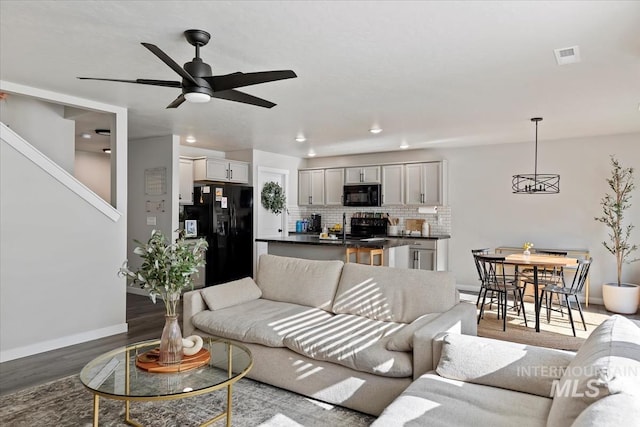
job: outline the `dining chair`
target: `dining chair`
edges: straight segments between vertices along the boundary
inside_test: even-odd
[[[540,268],[538,270],[539,280],[543,280],[548,284],[554,284],[558,286],[565,286],[565,273],[563,267],[559,266],[560,267]],[[536,249],[534,253],[540,255],[564,257],[568,255],[567,251],[558,250]],[[526,292],[526,286],[529,284],[533,284],[534,277],[533,276],[533,269],[528,268],[523,270],[521,273],[521,279]],[[564,316],[562,305],[559,295],[556,295],[559,310],[562,316]]]
[[[578,297],[584,287],[592,261],[591,257],[588,258],[578,260],[578,264],[572,282],[570,286],[558,286],[557,284],[540,282],[543,285],[539,301],[539,306],[541,310],[543,299],[545,302],[547,313],[547,322],[550,322],[550,311],[560,311],[553,308],[548,300],[553,298],[553,294],[560,295],[564,295],[574,338],[576,335],[572,312],[570,297],[572,296],[578,308],[585,332],[587,331],[586,322],[585,322],[581,304]]]
[[[479,324],[484,312],[484,308],[486,304],[486,296],[489,291],[494,292],[498,294],[498,319],[501,315],[503,319],[503,331],[506,331],[506,319],[508,300],[508,294],[512,293],[514,297],[514,308],[517,308],[518,315],[522,312],[526,328],[527,322],[523,298],[524,288],[518,285],[519,282],[517,277],[506,273],[504,256],[488,255],[474,255],[481,266],[485,284],[483,291],[482,301],[477,321]]]
[[[480,289],[478,293],[478,297],[476,303],[477,308],[480,302],[481,296],[485,286],[483,271],[482,267],[479,262],[476,258],[476,255],[487,255],[489,252],[489,248],[482,248],[480,249],[472,249],[471,251],[474,261],[478,275],[480,283]]]

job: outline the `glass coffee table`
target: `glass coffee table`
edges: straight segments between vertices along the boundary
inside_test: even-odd
[[[80,372],[80,381],[94,394],[93,425],[98,427],[100,395],[105,398],[125,401],[125,423],[136,426],[142,425],[130,418],[129,406],[131,401],[162,401],[187,398],[211,392],[226,387],[227,391],[226,411],[203,423],[202,426],[207,426],[226,417],[226,425],[231,426],[232,402],[232,385],[247,374],[254,364],[250,350],[242,345],[215,338],[204,338],[204,348],[209,350],[212,359],[206,364],[196,368],[168,373],[153,373],[136,367],[136,357],[159,346],[160,340],[140,342],[108,352],[90,361]]]

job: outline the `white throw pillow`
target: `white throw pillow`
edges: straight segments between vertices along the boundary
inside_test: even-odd
[[[261,298],[262,293],[260,289],[250,277],[246,277],[238,280],[204,288],[200,292],[208,308],[212,311],[240,304],[246,302]]]
[[[559,379],[570,362],[574,357],[574,353],[474,336],[451,334],[443,336],[441,356],[436,371],[441,377],[528,393],[550,398],[554,381]]]

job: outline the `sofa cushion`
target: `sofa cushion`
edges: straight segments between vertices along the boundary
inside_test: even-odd
[[[614,315],[606,320],[594,330],[580,348],[557,385],[548,422],[549,427],[571,425],[587,407],[605,396],[620,393],[631,394],[640,402],[640,328],[630,320],[620,315]]]
[[[528,393],[550,398],[554,382],[560,379],[566,368],[574,357],[574,353],[474,336],[454,334],[445,334],[442,339],[441,357],[436,369],[437,373],[442,377]]]
[[[393,351],[411,351],[413,348],[413,335],[416,331],[439,315],[439,313],[430,313],[419,317],[410,324],[402,324],[403,326],[398,331],[394,332],[387,344],[387,349]]]
[[[449,272],[439,272],[364,265],[347,262],[344,266],[332,310],[335,314],[353,314],[376,320],[410,323],[426,313],[439,313],[449,310],[457,303],[454,276]]]
[[[294,304],[262,299],[258,299],[241,304],[213,311],[206,310],[195,314],[192,318],[193,325],[199,329],[211,335],[244,342],[255,343],[271,347],[284,347],[283,340],[286,334],[304,327],[322,322],[333,315],[323,310]]]
[[[377,321],[358,316],[341,314],[332,317],[317,325],[288,333],[284,340],[284,346],[298,353],[317,360],[328,361],[360,371],[388,377],[406,377],[412,375],[412,358],[409,353],[386,350],[386,345],[390,334],[402,326],[396,323]]]
[[[609,395],[601,399],[590,405],[584,410],[580,414],[571,426],[574,427],[630,426],[637,425],[640,421],[640,410],[639,397],[624,393]]]
[[[250,276],[242,279],[214,286],[210,286],[200,290],[201,295],[205,302],[209,310],[216,310],[235,305],[254,300],[260,298],[262,294],[260,289]]]
[[[340,261],[319,261],[264,254],[260,256],[259,261],[256,281],[262,292],[263,298],[275,301],[281,301],[329,310],[335,294],[344,263]]]
[[[432,372],[420,376],[388,406],[370,427],[427,426],[433,427],[468,426],[517,427],[545,426],[548,412],[551,405],[551,399],[535,395],[443,378]]]

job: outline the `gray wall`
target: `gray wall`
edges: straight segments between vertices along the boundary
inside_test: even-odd
[[[64,169],[71,174],[74,175],[75,121],[64,119],[64,106],[42,101],[19,95],[10,94],[5,101],[0,102],[0,120]]]
[[[595,260],[591,270],[591,295],[596,302],[601,298],[601,283],[616,280],[616,265],[614,257],[603,248],[601,242],[607,238],[607,229],[592,218],[601,214],[599,202],[608,189],[605,179],[610,175],[609,154],[615,154],[624,165],[636,167],[636,188],[627,217],[636,227],[632,235],[632,242],[640,243],[640,134],[631,134],[539,142],[538,164],[540,173],[559,173],[561,177],[559,195],[517,195],[511,193],[511,176],[520,173],[533,173],[533,147],[531,143],[519,143],[449,149],[413,150],[367,155],[311,159],[307,160],[305,167],[325,167],[448,159],[448,184],[452,234],[449,249],[449,269],[455,273],[458,285],[476,287],[477,277],[470,253],[473,247],[521,246],[524,241],[531,241],[538,247],[588,249]],[[625,265],[622,278],[627,282],[640,283],[640,262]]]
[[[179,172],[178,168],[179,158],[179,137],[175,135],[168,135],[159,137],[131,140],[129,144],[128,183],[128,226],[127,249],[129,262],[132,267],[137,268],[141,263],[139,256],[133,254],[133,250],[137,245],[134,240],[145,242],[149,239],[151,231],[155,229],[161,230],[167,239],[175,239],[174,231],[178,229],[178,208]],[[165,168],[166,176],[166,193],[161,195],[151,195],[145,194],[145,169]],[[155,217],[157,225],[147,225],[147,217]],[[147,212],[148,202],[151,210]]]

